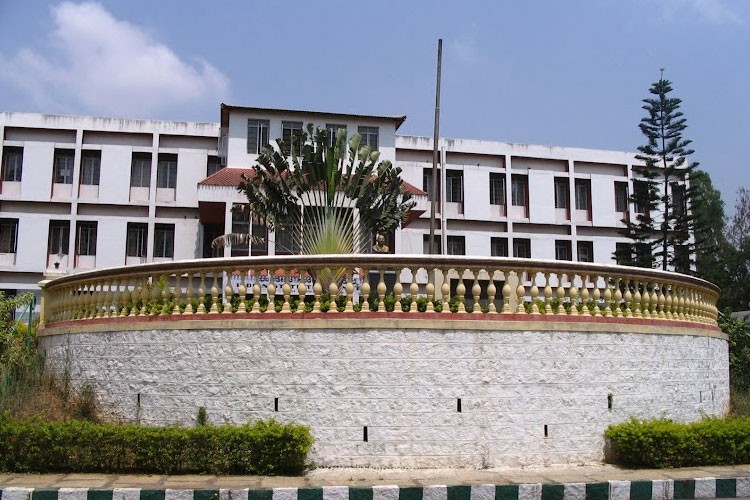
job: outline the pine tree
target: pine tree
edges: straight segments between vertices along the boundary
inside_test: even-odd
[[[687,157],[694,152],[689,147],[691,141],[683,138],[682,133],[687,127],[683,113],[679,111],[681,102],[680,98],[668,97],[672,89],[671,81],[663,79],[663,69],[661,78],[649,88],[652,97],[643,100],[647,116],[641,119],[639,128],[647,139],[647,144],[638,147],[639,154],[635,156],[645,164],[636,170],[642,179],[638,181],[642,189],[635,189],[629,200],[638,207],[636,221],[627,221],[624,233],[633,243],[628,249],[620,249],[615,255],[619,262],[640,267],[654,267],[666,270],[670,267],[686,273],[691,269],[694,244],[690,238],[693,228],[693,220],[689,209],[694,192],[689,186],[688,180],[697,163],[687,161]]]

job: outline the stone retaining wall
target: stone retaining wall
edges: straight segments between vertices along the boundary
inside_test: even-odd
[[[668,417],[679,420],[697,420],[703,415],[722,415],[728,408],[728,347],[722,335],[698,329],[673,331],[655,322],[649,333],[626,333],[617,325],[609,325],[610,331],[550,331],[496,330],[504,324],[498,321],[494,330],[386,329],[381,327],[300,329],[269,328],[260,320],[250,329],[147,329],[139,331],[49,332],[40,339],[50,367],[68,371],[75,385],[91,384],[105,410],[115,419],[151,425],[180,424],[193,426],[199,406],[204,406],[213,424],[271,418],[308,424],[317,440],[311,459],[319,466],[416,467],[490,467],[586,462],[604,458],[603,430],[609,425],[635,417]]]

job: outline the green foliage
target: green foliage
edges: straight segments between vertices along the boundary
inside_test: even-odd
[[[745,392],[750,390],[750,323],[731,316],[727,310],[725,313],[719,316],[719,325],[723,332],[729,336],[729,354],[730,376],[730,384],[733,389]]]
[[[697,276],[721,286],[725,280],[726,272],[723,263],[723,257],[728,249],[729,244],[725,236],[725,221],[724,204],[721,198],[721,194],[713,185],[709,173],[696,169],[690,175],[691,195],[690,200],[691,204],[690,209],[694,217],[695,259]]]
[[[699,422],[684,424],[665,419],[645,420],[632,419],[628,422],[610,427],[604,432],[608,447],[607,461],[628,467],[643,468],[657,468],[739,464],[750,463],[750,418],[719,419],[715,418],[708,418]]]
[[[730,388],[730,415],[734,417],[750,417],[750,393],[736,388]]]
[[[205,406],[200,406],[197,413],[196,418],[196,425],[199,426],[203,426],[208,425],[208,419],[207,412]]]
[[[30,366],[39,363],[35,347],[35,343],[32,332],[28,332],[25,324],[18,323],[13,319],[16,309],[31,302],[33,296],[29,293],[13,297],[7,297],[0,291],[0,393],[8,382]]]
[[[341,129],[333,139],[327,130],[315,129],[309,124],[306,131],[291,138],[291,144],[279,139],[274,147],[269,145],[262,150],[250,176],[245,174],[238,188],[247,198],[247,204],[237,206],[235,212],[237,216],[258,221],[286,237],[276,241],[277,248],[287,246],[286,250],[297,253],[301,246],[302,253],[362,253],[374,233],[387,233],[404,221],[409,211],[415,204],[410,199],[410,194],[404,191],[400,168],[393,166],[390,161],[379,161],[379,152],[367,147],[360,147],[361,137],[355,133],[347,143],[346,131]]]
[[[308,427],[294,424],[283,424],[272,419],[239,426],[200,426],[193,428],[169,427],[143,427],[134,425],[102,424],[73,420],[59,422],[19,421],[2,414],[0,418],[0,470],[11,472],[71,472],[132,473],[136,472],[164,474],[187,473],[284,475],[301,473],[314,440]]]
[[[648,113],[640,122],[639,127],[648,142],[638,148],[639,153],[636,157],[644,163],[645,167],[637,169],[642,178],[643,189],[634,189],[629,201],[644,208],[637,216],[635,221],[623,220],[626,226],[623,235],[632,240],[632,245],[614,254],[618,262],[641,267],[655,267],[666,270],[670,267],[683,272],[689,272],[691,263],[690,252],[691,248],[690,237],[694,222],[690,216],[692,192],[687,186],[687,179],[698,164],[685,159],[694,152],[689,147],[692,141],[683,139],[682,133],[687,127],[685,119],[680,111],[681,99],[668,96],[673,91],[671,82],[662,77],[649,88],[652,97],[643,100],[643,109]],[[662,221],[658,227],[655,221],[658,214]]]

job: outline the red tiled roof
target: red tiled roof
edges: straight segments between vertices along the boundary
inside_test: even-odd
[[[427,196],[426,192],[409,183],[405,181],[403,183],[403,191],[411,194],[415,196]]]
[[[253,170],[250,168],[239,168],[234,167],[230,168],[223,168],[199,182],[199,185],[226,186],[237,187],[242,179],[241,178],[243,173],[249,176],[253,176]]]
[[[251,177],[253,176],[253,169],[249,168],[230,167],[228,168],[223,168],[199,182],[199,185],[220,186],[237,187],[242,179],[241,178],[243,173]],[[409,193],[414,196],[427,196],[427,193],[413,185],[404,181],[403,184],[403,191]]]

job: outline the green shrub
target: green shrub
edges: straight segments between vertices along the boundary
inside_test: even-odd
[[[169,427],[144,427],[133,425],[103,424],[74,420],[55,422],[13,420],[7,414],[0,416],[0,470],[11,472],[71,472],[132,473],[136,472],[165,474],[186,473],[278,475],[301,473],[314,440],[308,427],[294,424],[283,424],[272,419],[239,426],[200,426],[193,428]]]
[[[196,418],[196,425],[199,426],[203,426],[208,425],[208,417],[207,412],[205,406],[200,406],[197,413]]]
[[[628,422],[610,427],[604,432],[607,442],[607,461],[628,467],[645,468],[658,468],[741,464],[750,463],[750,418],[731,418],[727,419],[707,418],[702,421],[684,424],[665,419],[643,420],[632,419]]]
[[[728,310],[719,316],[719,325],[723,332],[727,334],[729,338],[729,350],[730,380],[732,388],[743,392],[750,391],[750,323],[731,316]]]

